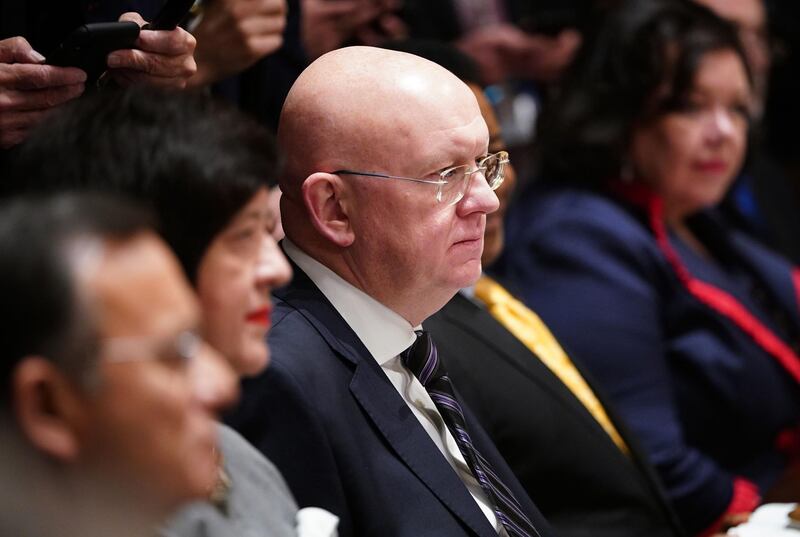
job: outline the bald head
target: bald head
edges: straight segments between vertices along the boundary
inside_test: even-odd
[[[333,51],[316,60],[298,79],[287,97],[281,116],[279,136],[287,161],[282,183],[281,213],[286,236],[296,245],[350,283],[398,313],[414,325],[443,305],[458,289],[474,282],[480,274],[480,255],[486,214],[497,209],[497,199],[482,174],[464,174],[446,183],[462,195],[452,203],[441,200],[443,174],[471,168],[488,151],[488,130],[473,92],[449,71],[427,60],[406,53],[366,47],[352,47]]]
[[[368,167],[376,171],[386,171],[390,158],[399,156],[395,151],[410,138],[422,123],[429,129],[446,129],[465,124],[465,120],[480,115],[475,98],[465,84],[441,66],[411,54],[369,47],[348,47],[325,54],[310,65],[298,78],[288,95],[281,114],[278,137],[286,157],[286,167],[281,185],[284,192],[296,191],[308,175],[316,171],[331,171],[342,168]]]

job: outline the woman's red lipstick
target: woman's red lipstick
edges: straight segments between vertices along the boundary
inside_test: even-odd
[[[695,166],[699,171],[709,173],[722,173],[727,171],[728,167],[727,162],[723,160],[719,159],[709,159],[711,160],[702,161],[695,163]]]
[[[271,319],[271,308],[267,307],[264,307],[257,310],[255,310],[247,314],[246,318],[247,322],[258,324],[264,326],[269,326]]]

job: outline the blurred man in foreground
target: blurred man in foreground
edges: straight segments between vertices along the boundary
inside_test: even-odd
[[[152,230],[146,217],[132,207],[103,198],[65,196],[42,201],[14,201],[0,210],[0,291],[4,297],[1,361],[5,394],[2,404],[4,458],[2,474],[0,532],[4,535],[117,535],[134,536],[151,534],[156,523],[182,503],[207,495],[217,478],[215,410],[231,401],[232,392],[193,382],[188,364],[192,360],[216,363],[220,358],[194,334],[201,320],[197,302],[172,253]]]

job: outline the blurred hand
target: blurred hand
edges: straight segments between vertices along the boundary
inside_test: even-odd
[[[747,512],[745,513],[739,513],[728,515],[723,518],[720,532],[712,535],[711,537],[727,537],[727,531],[731,528],[737,526],[746,522],[749,520],[751,513]]]
[[[392,34],[405,31],[405,27],[399,19],[391,13],[397,0],[301,0],[301,39],[308,58],[313,60],[327,52],[335,49],[352,39],[357,39],[364,44],[376,44],[388,38]]]
[[[580,34],[576,30],[567,29],[552,37],[541,34],[529,34],[513,25],[504,23],[485,27],[470,33],[460,39],[456,44],[461,50],[469,55],[478,63],[487,84],[500,82],[512,76],[522,77],[547,82],[557,79],[569,65],[581,42]]]
[[[196,45],[196,40],[191,34],[179,27],[170,31],[142,30],[135,44],[136,48],[112,52],[108,57],[109,75],[122,86],[140,83],[163,87],[184,88],[197,69],[193,55]],[[139,14],[130,12],[122,15],[119,21],[132,21],[142,26],[146,23]]]
[[[406,23],[396,14],[401,6],[401,0],[372,0],[379,6],[379,12],[374,18],[366,22],[359,27],[355,29],[355,38],[358,43],[369,46],[379,46],[384,42],[388,40],[396,40],[408,37],[408,29]]]
[[[550,36],[543,34],[528,34],[528,45],[516,54],[511,54],[509,62],[509,69],[513,75],[545,82],[552,82],[560,79],[571,63],[582,41],[580,33],[572,29],[565,29],[555,36]]]
[[[210,84],[243,71],[265,56],[276,51],[283,43],[283,31],[286,24],[287,0],[212,0],[206,4],[201,21],[193,32],[197,40],[197,48],[195,54],[198,70],[196,74],[189,82],[193,86]]]
[[[43,65],[45,58],[33,49],[26,39],[21,36],[0,40],[0,147],[6,149],[18,144],[26,138],[30,130],[40,123],[50,110],[83,94],[86,75],[81,69]]]

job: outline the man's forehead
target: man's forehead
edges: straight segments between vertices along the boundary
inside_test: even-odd
[[[282,113],[278,136],[287,151],[287,165],[297,177],[305,177],[314,171],[366,165],[381,165],[386,151],[394,152],[399,145],[416,145],[421,135],[430,138],[430,133],[467,124],[480,114],[474,95],[464,83],[439,65],[410,54],[368,47],[350,47],[329,53],[317,60],[300,76],[288,95]]]
[[[199,313],[195,298],[173,255],[163,243],[153,235],[148,233],[120,242],[106,242],[102,258],[93,272],[84,279],[91,306],[98,319],[98,329],[103,337],[149,336],[160,337],[194,326],[197,322]]]
[[[410,156],[416,165],[429,172],[453,165],[465,164],[475,157],[485,153],[489,140],[488,128],[482,117],[479,114],[466,124],[449,128],[431,130],[417,140],[417,145]]]

